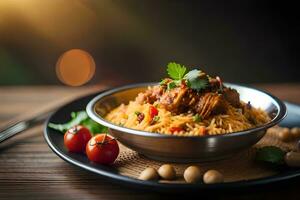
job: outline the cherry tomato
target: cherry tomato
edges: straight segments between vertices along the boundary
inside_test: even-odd
[[[64,136],[64,144],[70,152],[75,152],[80,153],[85,151],[85,148],[87,143],[90,139],[92,137],[90,132],[89,129],[86,128],[80,125],[76,125],[67,131]]]
[[[181,127],[171,127],[170,130],[171,133],[179,132],[183,130]]]
[[[150,106],[149,113],[152,120],[157,114],[158,116],[158,112],[157,108],[153,107],[155,106]]]
[[[90,139],[90,140],[86,146],[86,153],[89,159],[89,160],[102,164],[112,164],[118,156],[119,152],[119,147],[117,141],[111,137],[106,134],[98,134]]]

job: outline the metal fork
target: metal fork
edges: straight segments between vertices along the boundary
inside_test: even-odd
[[[33,126],[42,122],[52,113],[47,112],[49,113],[43,113],[30,119],[17,122],[11,124],[7,126],[0,130],[0,143],[6,140],[11,137],[12,137],[21,132],[29,128],[33,127]]]

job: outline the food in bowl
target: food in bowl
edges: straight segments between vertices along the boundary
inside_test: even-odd
[[[186,67],[176,63],[169,63],[167,69],[170,78],[165,78],[158,84],[153,86],[149,86],[147,90],[140,93],[131,101],[127,104],[121,104],[106,115],[105,119],[117,125],[129,128],[162,134],[184,136],[196,136],[224,134],[246,130],[262,125],[270,121],[268,114],[260,108],[253,107],[250,102],[241,102],[237,90],[225,86],[219,76],[213,77],[198,69],[187,72]]]

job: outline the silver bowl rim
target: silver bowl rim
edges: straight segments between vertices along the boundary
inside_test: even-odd
[[[89,117],[98,123],[112,129],[126,133],[141,136],[153,137],[158,138],[176,138],[180,139],[185,138],[201,139],[208,138],[212,138],[219,137],[217,138],[226,137],[231,137],[248,134],[264,130],[273,126],[277,124],[287,116],[287,110],[285,104],[278,98],[271,94],[265,91],[247,86],[241,84],[223,83],[227,86],[231,87],[229,86],[243,87],[247,89],[255,90],[264,94],[270,97],[276,106],[278,111],[275,117],[269,122],[260,126],[242,131],[234,132],[227,134],[214,135],[196,136],[183,136],[169,135],[133,129],[116,125],[107,121],[97,114],[94,108],[97,102],[101,99],[114,93],[134,88],[145,87],[154,85],[159,83],[155,82],[151,82],[147,83],[143,83],[131,84],[111,89],[104,92],[100,94],[95,97],[88,103],[86,107],[86,111]]]

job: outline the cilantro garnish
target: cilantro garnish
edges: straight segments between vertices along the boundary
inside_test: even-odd
[[[173,62],[172,62],[168,64],[167,69],[168,74],[174,81],[171,82],[167,84],[167,90],[172,89],[180,85],[182,80],[186,81],[188,87],[195,90],[199,91],[208,87],[208,78],[205,74],[201,76],[201,70],[194,69],[186,73],[186,67],[177,63]],[[164,83],[166,82],[160,82],[162,83],[160,84]]]
[[[161,79],[160,85],[165,85],[167,82],[166,78],[165,80],[164,78],[162,81]]]
[[[188,80],[193,80],[199,78],[201,73],[201,70],[195,69],[190,71],[183,77]]]
[[[169,90],[174,88],[178,85],[174,82],[171,82],[167,84],[167,89]]]
[[[193,80],[188,80],[188,86],[192,89],[199,91],[203,89],[207,88],[208,84],[208,81],[204,79],[197,79]]]
[[[186,67],[177,63],[173,62],[170,62],[167,67],[167,70],[168,74],[171,78],[175,80],[179,80],[183,79],[184,76],[186,72]]]
[[[257,150],[255,159],[258,161],[263,161],[261,162],[269,163],[273,164],[278,165],[284,164],[284,160],[285,152],[279,148],[274,146],[266,146],[261,148],[260,148]]]
[[[201,76],[201,70],[194,69],[194,70],[189,71],[185,76],[184,78],[188,81],[188,85],[191,89],[195,89],[195,90],[199,91],[206,88],[208,85],[208,78],[206,76],[202,77]]]

